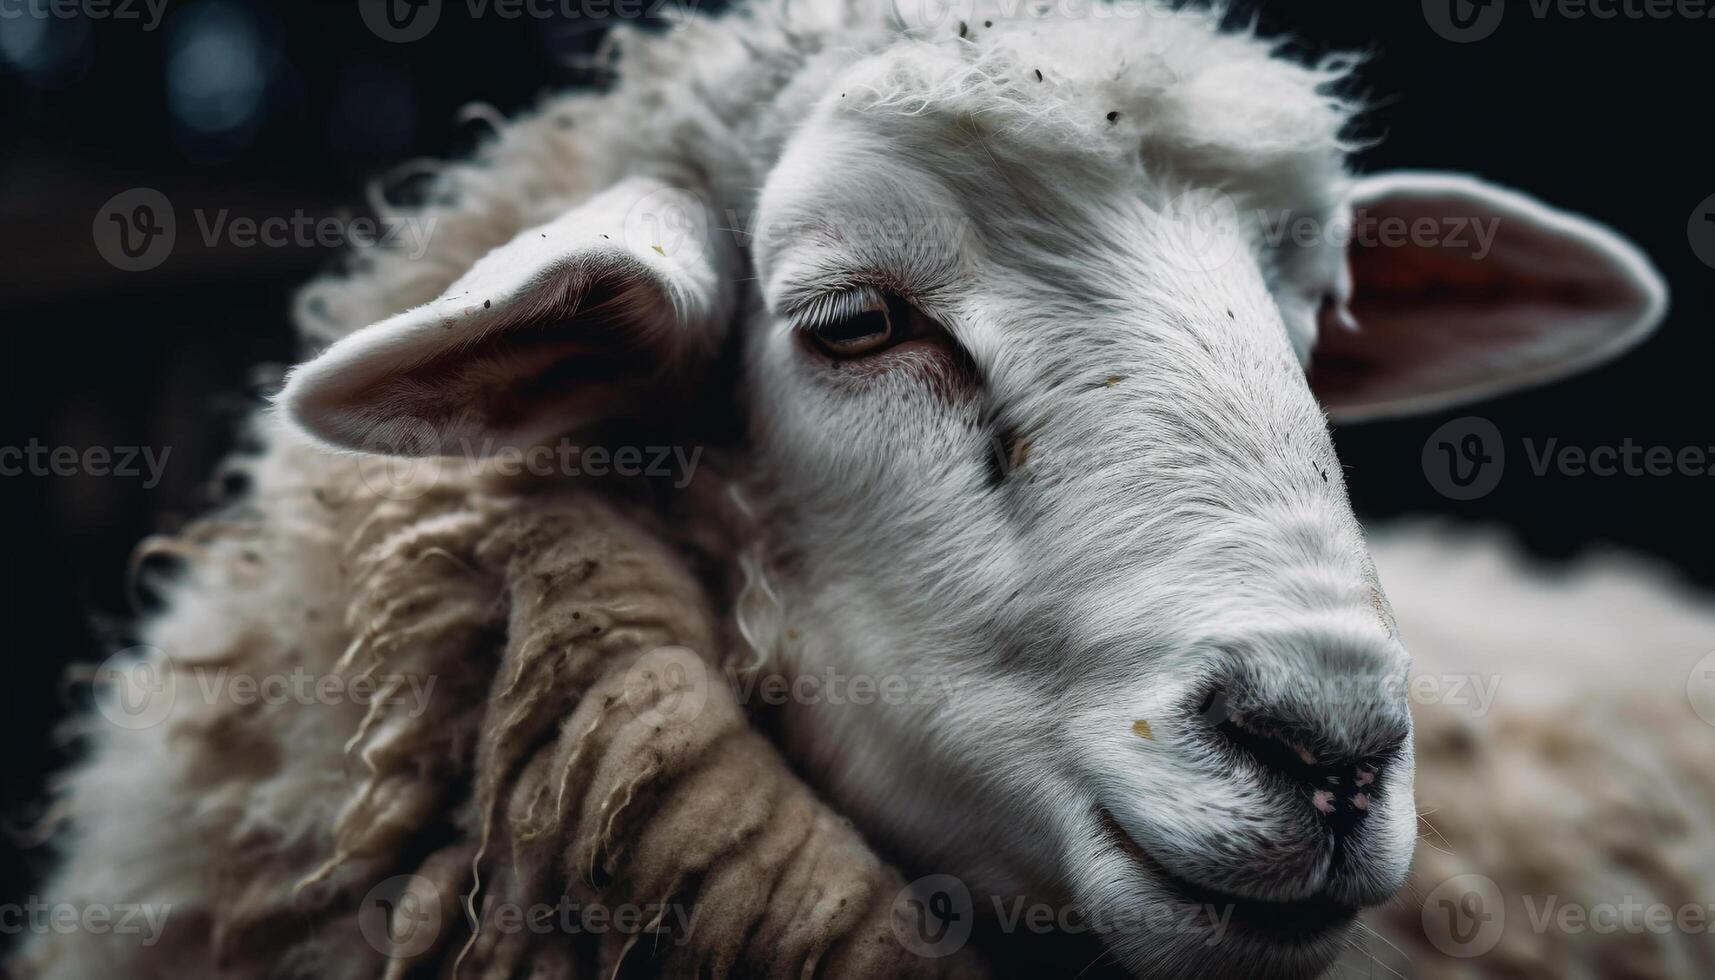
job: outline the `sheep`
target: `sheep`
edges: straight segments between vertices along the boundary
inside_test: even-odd
[[[1402,686],[1412,628],[1395,610],[1352,513],[1326,423],[1427,410],[1554,378],[1619,354],[1658,322],[1665,293],[1645,259],[1606,229],[1467,177],[1348,174],[1343,58],[1301,66],[1215,13],[1140,4],[1127,19],[982,7],[963,19],[854,0],[756,4],[654,36],[619,32],[618,78],[607,93],[561,95],[503,128],[472,162],[443,170],[422,213],[438,231],[420,260],[383,250],[303,291],[296,313],[309,351],[265,420],[254,513],[210,522],[176,546],[203,559],[168,613],[148,628],[158,676],[201,666],[438,681],[420,718],[354,705],[275,711],[211,703],[139,735],[96,728],[92,761],[69,775],[70,855],[53,888],[182,909],[165,946],[44,941],[24,952],[36,972],[355,976],[532,970],[550,976],[633,969],[662,951],[629,935],[553,943],[498,928],[490,912],[554,894],[715,914],[662,972],[980,975],[973,949],[910,948],[911,892],[886,862],[957,879],[979,897],[1020,896],[1121,913],[1132,928],[1098,927],[1108,953],[1133,975],[1320,973],[1345,946],[1359,908],[1384,904],[1405,882],[1419,833],[1413,770],[1448,763],[1442,742],[1414,742]],[[675,666],[904,680],[914,697],[881,705],[810,697],[755,716],[810,781],[800,783],[715,683],[687,732],[662,723],[664,656]],[[526,479],[497,470],[569,431],[608,445],[708,445],[723,464],[675,495],[645,479]],[[1457,248],[1361,247],[1352,229],[1439,216],[1494,229],[1482,266]],[[574,589],[592,535],[651,570],[623,601]],[[439,913],[429,948],[373,924],[374,908]],[[594,600],[613,618],[655,610],[587,650],[572,639]],[[755,855],[700,849],[710,829],[754,828]],[[419,460],[397,482],[328,447]],[[1174,928],[1184,907],[1223,906],[1222,935]],[[1487,286],[1453,318],[1435,301],[1476,274]],[[784,856],[764,846],[797,831],[825,845]],[[680,770],[686,737],[729,751]],[[665,777],[703,782],[653,793]]]

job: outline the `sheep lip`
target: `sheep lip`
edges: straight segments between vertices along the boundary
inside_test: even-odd
[[[1134,859],[1154,881],[1170,892],[1178,903],[1231,911],[1230,925],[1236,933],[1272,945],[1305,946],[1320,943],[1355,920],[1359,909],[1323,895],[1293,901],[1270,901],[1241,897],[1192,883],[1172,873],[1125,831],[1105,807],[1097,807],[1096,815],[1103,829],[1116,845]]]

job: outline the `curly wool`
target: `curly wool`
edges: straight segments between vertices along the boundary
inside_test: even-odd
[[[469,977],[659,975],[977,976],[969,958],[920,959],[891,939],[892,901],[903,883],[790,770],[719,681],[700,684],[701,709],[683,717],[655,710],[668,687],[639,683],[639,660],[658,648],[717,651],[718,621],[701,587],[649,515],[620,499],[519,484],[455,464],[426,464],[402,483],[365,479],[357,460],[305,450],[280,431],[258,466],[252,507],[190,528],[182,540],[193,569],[148,637],[162,651],[152,665],[176,677],[178,697],[164,724],[129,732],[85,721],[93,755],[62,784],[68,859],[47,890],[61,901],[142,902],[170,909],[161,941],[145,947],[134,935],[43,936],[26,947],[17,966],[32,977],[401,977],[417,971]],[[272,703],[197,695],[214,669],[259,678],[293,671],[378,682],[382,694],[365,707],[347,700]],[[639,930],[572,936],[505,927],[505,911],[567,904],[657,911]],[[396,917],[432,909],[434,942],[420,951],[376,941],[423,925],[377,933],[370,888],[404,874],[415,901],[392,905]],[[412,711],[386,696],[407,678],[434,678],[433,693]]]

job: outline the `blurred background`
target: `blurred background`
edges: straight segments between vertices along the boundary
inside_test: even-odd
[[[0,816],[9,835],[0,863],[7,894],[20,891],[46,855],[11,846],[37,815],[44,776],[65,760],[50,730],[79,699],[65,669],[130,645],[136,609],[125,588],[128,555],[144,535],[173,528],[219,501],[216,463],[235,446],[235,424],[252,403],[256,365],[290,363],[296,352],[287,314],[294,287],[338,257],[341,242],[295,233],[271,244],[236,233],[242,219],[300,222],[364,215],[367,183],[382,174],[374,193],[410,194],[409,160],[466,154],[494,118],[526,108],[552,90],[594,83],[592,56],[603,32],[619,19],[649,21],[695,0],[385,0],[396,6],[332,0],[0,0],[0,231],[9,381],[0,391],[0,447],[59,446],[140,450],[135,475],[0,475],[7,522],[5,621],[16,624],[0,722],[9,751],[0,769]],[[1234,4],[1310,53],[1347,48],[1371,53],[1359,84],[1374,106],[1364,133],[1386,141],[1363,155],[1364,168],[1425,167],[1468,171],[1597,218],[1642,245],[1673,286],[1673,311],[1658,335],[1620,362],[1564,383],[1440,416],[1344,429],[1336,434],[1357,509],[1367,522],[1423,513],[1511,528],[1521,544],[1548,561],[1611,545],[1654,556],[1693,583],[1715,587],[1715,478],[1703,473],[1652,476],[1532,474],[1519,441],[1705,448],[1715,466],[1715,219],[1715,19],[1535,16],[1520,2],[1482,38],[1453,42],[1436,3],[1319,0],[1314,3]],[[1492,421],[1509,450],[1506,479],[1475,500],[1450,500],[1425,475],[1423,447],[1440,425],[1465,414]],[[139,190],[160,192],[176,216],[176,240],[166,258],[115,253],[114,198],[139,230],[157,217]]]

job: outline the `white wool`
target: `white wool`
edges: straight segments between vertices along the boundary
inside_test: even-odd
[[[1332,94],[1352,61],[1335,57],[1312,69],[1272,56],[1272,47],[1243,31],[1219,33],[1223,10],[1175,9],[1155,1],[1125,5],[1125,17],[1064,19],[1030,13],[1020,4],[893,3],[886,0],[758,0],[716,18],[690,17],[659,37],[619,26],[604,50],[617,72],[606,92],[559,95],[503,127],[465,164],[430,168],[431,187],[421,208],[394,206],[378,191],[371,199],[389,217],[410,218],[433,230],[432,246],[422,259],[389,249],[366,252],[351,276],[332,275],[307,286],[298,297],[298,323],[311,349],[435,297],[484,253],[625,175],[643,172],[705,180],[717,211],[752,219],[762,178],[831,76],[902,35],[917,38],[852,81],[866,86],[872,106],[920,113],[930,104],[1004,130],[1053,155],[1076,150],[1159,168],[1177,187],[1218,186],[1250,206],[1294,207],[1329,220],[1342,191],[1344,127],[1356,107]],[[425,173],[420,162],[404,170],[411,177]]]
[[[1667,568],[1638,557],[1599,551],[1558,567],[1531,560],[1503,534],[1437,523],[1414,523],[1385,528],[1372,536],[1372,550],[1423,686],[1416,700],[1422,845],[1404,898],[1369,917],[1377,936],[1361,936],[1341,968],[1346,975],[1394,972],[1414,978],[1706,976],[1710,951],[1708,928],[1650,927],[1643,915],[1706,923],[1715,894],[1715,767],[1710,764],[1715,725],[1696,714],[1687,696],[1693,670],[1715,647],[1715,601],[1681,583]],[[1502,917],[1474,955],[1451,955],[1435,943],[1449,941],[1444,909],[1422,905],[1461,887],[1464,875],[1492,881],[1500,904],[1486,898],[1482,914]],[[1572,907],[1601,927],[1562,929],[1550,915]]]

